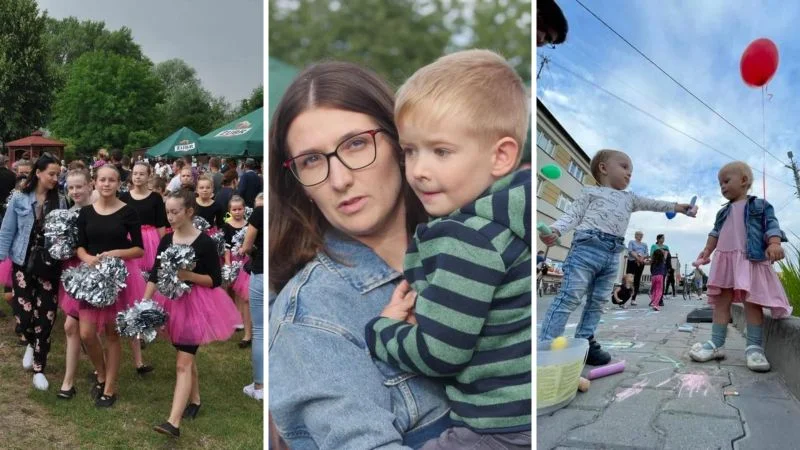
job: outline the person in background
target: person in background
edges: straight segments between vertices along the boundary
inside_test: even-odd
[[[123,160],[123,154],[122,150],[118,149],[113,149],[111,152],[111,162],[117,169],[120,174],[120,184],[125,185],[128,181],[130,174],[131,173],[123,168],[122,158]]]
[[[5,201],[9,196],[11,192],[14,188],[16,183],[16,175],[8,167],[8,157],[4,155],[0,155],[0,221],[5,213],[6,206]]]
[[[240,177],[237,192],[245,201],[246,206],[253,208],[256,195],[263,190],[263,186],[261,178],[258,175],[255,170],[257,167],[257,162],[252,158],[248,158],[245,162],[245,170]]]
[[[654,311],[660,311],[662,305],[658,303],[663,299],[664,277],[666,273],[666,269],[665,252],[657,248],[652,254],[652,259],[650,267],[651,277],[651,288],[650,295],[651,299],[650,306]]]
[[[631,298],[633,291],[633,285],[634,275],[629,273],[624,275],[622,284],[620,286],[616,287],[612,295],[611,303],[618,305],[621,309],[625,309],[625,303]]]
[[[193,180],[191,185],[196,185],[198,179],[199,173],[195,163],[191,155],[185,155],[183,158],[185,162],[185,167],[189,167],[191,170]]]
[[[536,7],[537,17],[537,23],[536,27],[537,35],[537,48],[547,44],[554,45],[563,43],[566,39],[568,30],[568,23],[560,8],[554,0],[539,0]]]
[[[249,305],[252,322],[252,351],[253,383],[243,388],[244,394],[256,400],[263,400],[263,355],[264,289],[263,266],[265,233],[263,224],[264,216],[263,206],[258,204],[258,198],[264,197],[261,192],[257,198],[255,209],[249,219],[247,230],[244,241],[239,251],[240,257],[249,253],[250,259]]]
[[[215,194],[214,201],[224,208],[226,208],[235,193],[236,185],[238,178],[238,176],[235,170],[230,169],[224,173],[222,179],[222,186],[219,192]]]
[[[645,259],[649,256],[648,249],[646,243],[642,242],[643,235],[643,231],[635,231],[635,240],[630,241],[628,244],[628,258],[627,262],[626,273],[633,274],[633,281],[634,285],[631,301],[632,306],[636,306],[636,297],[638,293],[645,263]]]
[[[211,157],[208,163],[209,171],[213,181],[213,192],[215,197],[220,190],[222,186],[223,173],[220,170],[220,159],[217,157]]]
[[[650,252],[652,255],[658,248],[664,252],[665,264],[665,271],[663,280],[664,286],[661,292],[661,297],[659,300],[659,306],[664,307],[663,296],[665,295],[667,282],[667,272],[668,268],[672,267],[672,259],[670,250],[668,246],[664,244],[665,240],[665,236],[663,234],[659,234],[656,239],[657,239],[655,244],[651,245]]]
[[[170,181],[167,186],[167,192],[176,192],[180,189],[182,184],[180,174],[185,165],[185,161],[182,159],[176,159],[173,163],[172,167],[172,171],[174,175]]]
[[[31,161],[23,159],[16,162],[15,165],[15,170],[18,182],[22,177],[28,178],[33,169],[33,164]]]

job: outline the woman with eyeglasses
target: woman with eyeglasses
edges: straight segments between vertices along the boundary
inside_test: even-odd
[[[77,221],[78,235],[77,255],[84,264],[95,265],[104,257],[118,257],[124,261],[128,272],[126,287],[121,290],[114,304],[99,308],[82,301],[79,308],[79,325],[81,339],[96,371],[96,381],[91,391],[97,407],[111,407],[117,399],[116,390],[121,352],[120,338],[115,326],[116,314],[141,299],[144,292],[145,283],[136,260],[144,255],[140,219],[133,208],[116,197],[120,182],[120,174],[113,164],[105,164],[97,169],[95,185],[100,197],[92,204],[81,208]],[[95,337],[98,330],[105,334],[106,356]]]
[[[36,160],[34,170],[23,189],[12,196],[0,229],[0,260],[7,258],[12,259],[13,307],[18,329],[28,342],[22,361],[23,369],[34,371],[33,384],[37,390],[47,390],[49,385],[44,373],[50,348],[50,336],[56,317],[61,262],[51,258],[45,245],[44,234],[45,217],[51,210],[67,208],[66,200],[59,195],[57,185],[60,165],[57,159],[46,153]]]
[[[291,448],[372,448],[404,445],[415,449],[449,427],[448,408],[441,383],[403,372],[370,357],[364,339],[365,324],[382,310],[402,275],[404,253],[415,226],[427,219],[423,209],[407,185],[401,171],[397,129],[393,122],[393,95],[385,83],[370,72],[351,63],[329,62],[306,68],[288,88],[274,114],[270,130],[269,288],[278,296],[270,301],[269,372],[269,407],[274,423]]]

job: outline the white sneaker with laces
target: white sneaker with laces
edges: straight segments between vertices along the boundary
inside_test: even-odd
[[[748,370],[749,369],[756,372],[765,372],[769,371],[771,367],[764,353],[763,348],[755,345],[751,345],[746,348],[745,352]]]
[[[699,362],[705,362],[716,359],[724,359],[725,356],[721,348],[717,348],[712,341],[706,341],[713,349],[707,349],[703,343],[695,343],[690,350],[689,355],[692,360]]]
[[[36,373],[33,377],[33,384],[38,390],[45,391],[48,389],[49,385],[48,381],[43,373]]]
[[[27,345],[22,361],[22,367],[26,370],[30,370],[33,368],[34,350],[31,345]]]
[[[256,389],[254,383],[248,385],[243,388],[243,393],[248,396],[256,400],[263,400],[263,389]]]

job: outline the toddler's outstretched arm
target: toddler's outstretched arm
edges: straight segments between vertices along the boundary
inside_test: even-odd
[[[697,260],[692,264],[696,267],[710,263],[710,257],[716,247],[718,240],[718,238],[714,236],[709,236],[706,244],[703,250],[699,253]]]

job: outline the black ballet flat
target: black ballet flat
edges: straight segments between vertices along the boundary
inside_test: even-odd
[[[115,403],[117,396],[115,395],[110,395],[110,396],[103,394],[94,402],[96,407],[106,408],[111,407]]]
[[[153,371],[155,369],[151,366],[147,365],[143,365],[136,368],[136,371],[138,375],[144,375]]]
[[[183,414],[183,418],[188,418],[192,419],[196,418],[197,415],[201,406],[201,404],[189,403],[185,409]]]
[[[171,437],[176,438],[180,437],[180,430],[168,422],[165,422],[160,425],[154,426],[154,431]]]
[[[252,343],[252,340],[245,340],[243,339],[239,341],[238,346],[239,348],[244,349],[250,347]]]
[[[74,386],[68,390],[61,390],[57,393],[57,397],[61,399],[69,400],[73,398],[76,394],[77,392],[75,387]]]
[[[105,383],[100,383],[95,380],[95,383],[92,388],[90,394],[92,398],[96,400],[103,395],[103,394],[105,387]]]

